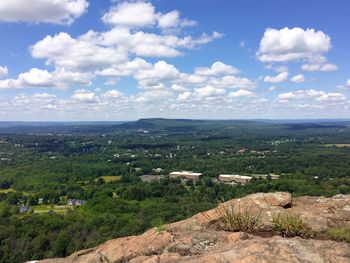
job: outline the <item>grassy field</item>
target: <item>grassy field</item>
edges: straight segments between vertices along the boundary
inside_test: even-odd
[[[49,205],[38,205],[33,207],[34,213],[49,213],[47,212],[52,211],[58,214],[66,214],[69,208],[67,205],[57,205],[53,206]]]
[[[329,147],[333,147],[333,146],[341,148],[348,147],[350,147],[350,144],[327,144],[324,146]]]
[[[121,176],[102,176],[99,178],[101,178],[107,183],[108,183],[120,180],[121,178]]]
[[[0,189],[0,193],[5,193],[6,194],[10,192],[12,192],[16,191],[11,188],[7,189]]]

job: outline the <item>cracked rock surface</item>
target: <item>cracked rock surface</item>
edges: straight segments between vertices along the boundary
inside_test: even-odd
[[[276,262],[291,262],[334,263],[338,262],[350,263],[350,243],[316,239],[286,238],[275,236],[270,232],[272,228],[271,216],[276,213],[295,213],[300,215],[314,231],[323,231],[330,227],[341,225],[345,226],[350,224],[350,195],[339,195],[332,198],[316,197],[304,197],[292,198],[290,194],[285,192],[277,193],[262,193],[254,194],[238,199],[234,199],[220,205],[231,205],[262,212],[263,217],[261,228],[269,235],[250,234],[239,232],[231,232],[223,231],[214,226],[220,217],[219,208],[197,214],[188,219],[167,225],[164,231],[158,232],[152,229],[139,236],[132,236],[111,240],[97,247],[77,252],[65,258],[41,260],[42,263],[119,263],[126,262],[139,263],[143,262],[150,263],[195,262],[206,263],[226,262],[239,263],[261,262],[265,263]]]

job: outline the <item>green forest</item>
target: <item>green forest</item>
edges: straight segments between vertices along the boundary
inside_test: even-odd
[[[219,202],[257,192],[287,191],[296,196],[331,196],[350,193],[350,122],[307,122],[219,121],[144,119],[134,122],[126,123],[78,124],[16,125],[0,124],[0,262],[18,262],[54,257],[64,257],[78,250],[95,246],[113,238],[142,233],[147,229],[183,219],[216,206]],[[238,174],[243,175],[266,174],[280,174],[279,180],[272,180],[269,176],[265,179],[254,179],[246,185],[229,185],[216,180],[219,174]],[[203,177],[197,181],[169,178],[168,173],[180,170],[185,170],[203,173]],[[156,180],[143,181],[143,175],[158,175]],[[82,205],[69,205],[69,200],[83,200]]]

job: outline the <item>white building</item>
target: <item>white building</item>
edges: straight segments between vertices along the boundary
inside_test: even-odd
[[[170,178],[179,178],[184,179],[199,180],[201,178],[202,174],[203,173],[197,173],[190,171],[173,171],[175,172],[171,172],[169,175]]]
[[[279,179],[280,175],[271,173],[269,174],[252,174],[253,177],[258,178],[267,179],[270,175],[270,177],[272,180],[276,180]]]
[[[250,182],[250,181],[253,177],[248,176],[244,176],[236,174],[222,174],[218,177],[221,182],[229,183],[233,183],[240,184],[244,185]]]

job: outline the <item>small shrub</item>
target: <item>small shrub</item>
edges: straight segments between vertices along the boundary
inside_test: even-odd
[[[166,230],[166,228],[162,219],[158,218],[156,218],[151,221],[151,225],[153,226],[157,233],[160,233]]]
[[[326,231],[326,234],[332,239],[338,241],[342,241],[350,243],[350,228],[349,226],[347,227],[337,227],[331,228]]]
[[[285,213],[286,214],[281,214],[273,215],[272,219],[273,227],[274,225],[274,230],[280,235],[284,237],[293,237],[298,236],[304,238],[309,238],[313,236],[313,233],[311,229],[306,222],[305,222],[301,219],[300,215],[295,214],[291,214]]]
[[[246,232],[251,232],[259,227],[261,222],[262,216],[262,212],[254,212],[249,208],[241,209],[239,205],[236,209],[233,204],[230,205],[224,204],[218,208],[219,218],[219,225],[223,230],[237,232],[241,231]]]

